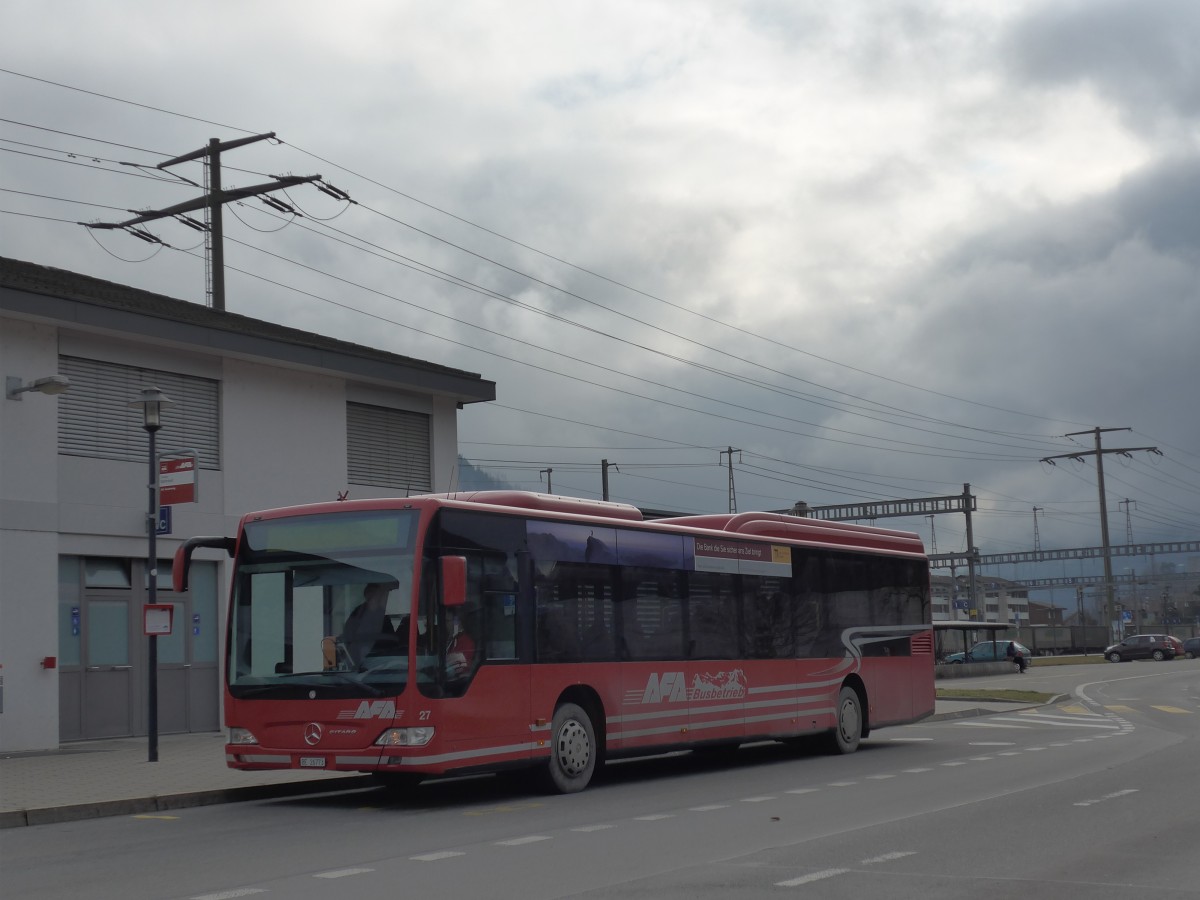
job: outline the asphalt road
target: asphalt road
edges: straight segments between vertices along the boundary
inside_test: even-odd
[[[772,745],[744,748],[731,760],[686,755],[616,764],[587,792],[567,797],[539,795],[519,778],[482,778],[422,786],[410,800],[395,800],[376,790],[182,810],[178,814],[85,821],[0,831],[5,896],[33,898],[227,898],[260,895],[300,900],[333,896],[380,897],[580,898],[794,896],[841,898],[961,898],[971,896],[1054,898],[1200,897],[1200,817],[1197,813],[1197,762],[1200,758],[1200,662],[1033,669],[1025,675],[983,679],[1069,695],[1038,710],[880,730],[852,756],[834,757]]]

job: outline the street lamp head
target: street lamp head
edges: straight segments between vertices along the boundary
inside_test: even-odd
[[[6,399],[19,400],[23,399],[20,395],[26,392],[36,392],[48,395],[56,395],[66,392],[70,387],[70,380],[65,376],[57,374],[37,379],[24,385],[20,377],[12,376],[6,376]]]
[[[128,403],[130,407],[140,407],[143,412],[143,427],[148,432],[155,432],[161,428],[161,411],[174,403],[156,387],[149,387],[142,390],[142,399]]]

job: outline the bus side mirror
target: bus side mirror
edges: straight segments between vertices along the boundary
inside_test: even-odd
[[[230,558],[234,557],[236,550],[236,539],[231,537],[215,536],[198,536],[186,540],[175,552],[172,570],[172,586],[175,593],[187,591],[189,582],[188,578],[193,552],[199,548],[210,548],[224,550]]]
[[[466,558],[462,556],[445,556],[440,558],[441,569],[442,603],[446,608],[461,607],[466,602],[466,586],[467,582],[466,567]]]

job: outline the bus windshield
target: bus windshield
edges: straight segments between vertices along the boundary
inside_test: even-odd
[[[228,648],[228,682],[231,696],[242,698],[318,698],[373,697],[400,694],[408,680],[408,633],[412,609],[414,556],[419,510],[381,510],[342,515],[313,515],[252,521],[245,525],[235,570]]]

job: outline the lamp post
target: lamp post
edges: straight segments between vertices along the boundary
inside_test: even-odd
[[[156,434],[161,427],[161,411],[173,403],[156,387],[142,389],[142,399],[129,403],[130,407],[140,407],[143,414],[143,427],[148,435],[148,509],[147,520],[148,542],[147,570],[148,576],[148,602],[152,606],[156,603],[157,583],[157,554],[156,541],[158,521]],[[157,762],[158,756],[157,634],[148,634],[148,762]]]

